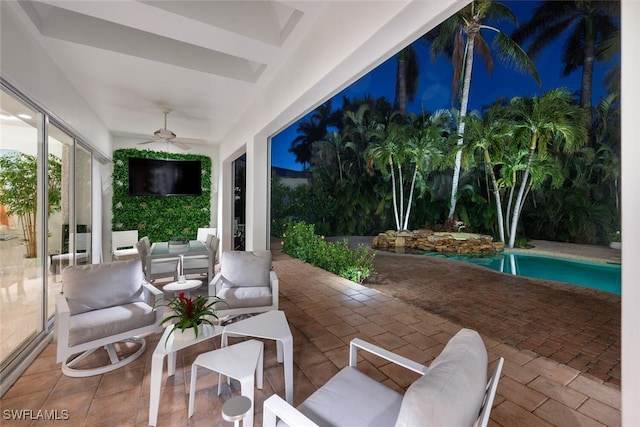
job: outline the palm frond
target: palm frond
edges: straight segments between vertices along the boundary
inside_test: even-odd
[[[531,75],[540,87],[541,83],[539,75],[533,62],[523,49],[512,39],[502,32],[500,30],[494,39],[493,44],[497,49],[499,53],[498,58],[520,71]]]

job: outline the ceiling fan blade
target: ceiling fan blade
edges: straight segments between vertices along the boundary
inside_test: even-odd
[[[187,144],[205,144],[207,141],[203,139],[189,138],[172,138],[171,140],[175,142],[179,142]]]
[[[180,148],[184,150],[189,150],[192,148],[180,141],[175,141],[177,140],[173,139],[168,141],[172,142],[171,143]]]
[[[157,140],[150,140],[137,143],[139,145],[143,145],[159,141],[159,140],[155,139]]]

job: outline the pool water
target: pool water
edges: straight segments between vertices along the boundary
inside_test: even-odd
[[[547,256],[507,253],[490,256],[469,256],[447,255],[439,253],[425,253],[425,255],[452,259],[468,262],[495,270],[500,272],[527,277],[556,281],[588,287],[620,295],[621,291],[621,266],[617,264],[602,263]]]

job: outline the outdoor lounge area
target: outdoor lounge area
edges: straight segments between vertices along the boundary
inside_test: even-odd
[[[464,7],[472,0],[419,0],[199,2],[125,1],[105,7],[105,2],[10,0],[0,2],[1,40],[0,101],[1,159],[17,159],[35,173],[12,172],[19,182],[28,176],[32,185],[22,191],[30,210],[24,219],[4,201],[0,243],[2,287],[0,405],[3,411],[2,425],[49,425],[37,416],[55,417],[55,424],[76,426],[149,425],[151,408],[158,406],[157,426],[231,426],[223,417],[223,404],[243,392],[237,379],[218,396],[220,363],[212,357],[201,361],[196,383],[190,373],[198,356],[223,348],[222,336],[181,348],[173,359],[176,375],[154,375],[154,351],[161,343],[161,333],[146,333],[146,349],[130,363],[99,375],[73,378],[64,374],[57,357],[56,302],[63,289],[63,267],[105,265],[114,260],[113,231],[137,230],[139,240],[149,234],[152,243],[192,241],[198,227],[215,228],[219,254],[241,248],[250,251],[271,251],[279,289],[266,306],[282,310],[293,337],[293,375],[286,373],[272,339],[249,344],[251,363],[264,359],[263,388],[252,387],[255,426],[263,424],[263,402],[275,393],[285,400],[293,383],[293,406],[299,405],[349,363],[349,343],[356,337],[428,366],[457,332],[466,328],[478,331],[488,352],[488,375],[501,357],[505,359],[489,426],[634,426],[640,418],[640,334],[635,326],[640,324],[640,266],[635,259],[640,251],[640,198],[633,184],[638,181],[640,151],[634,121],[640,110],[640,62],[634,52],[640,35],[631,18],[640,14],[640,2],[621,0],[622,67],[619,140],[620,162],[615,201],[620,214],[622,293],[597,306],[597,302],[539,291],[534,296],[514,286],[491,289],[491,280],[468,270],[445,271],[422,266],[416,273],[435,281],[453,277],[480,284],[476,292],[447,292],[445,283],[413,290],[406,270],[399,269],[364,287],[283,254],[273,240],[271,185],[272,140],[277,134],[358,82],[373,88],[364,76]],[[163,224],[144,223],[139,216],[151,204],[130,194],[129,176],[113,174],[127,168],[118,151],[152,151],[161,158],[201,156],[201,204],[184,203],[185,197],[154,197],[185,217],[202,215],[186,228],[160,212],[150,215]],[[388,388],[403,394],[416,377],[377,358],[363,355],[357,367]],[[186,283],[209,280],[213,267],[199,265]],[[158,278],[151,285],[186,284],[172,264],[173,277]],[[130,225],[117,219],[124,199],[135,202],[125,207]],[[84,360],[107,362],[113,358],[96,351]],[[570,336],[584,332],[585,343],[574,349]],[[426,100],[441,89],[433,84],[417,98]],[[563,313],[562,323],[545,315]],[[193,417],[188,417],[192,383]],[[588,354],[583,360],[575,356],[585,348]],[[230,337],[231,345],[246,338]]]
[[[292,258],[274,249],[273,264],[280,283],[279,309],[285,312],[293,338],[293,362],[294,405],[298,405],[348,363],[348,343],[356,336],[427,366],[441,351],[447,341],[464,326],[368,288],[351,282]],[[505,361],[489,425],[496,426],[603,426],[620,426],[620,390],[592,376],[529,351],[521,351],[483,335],[491,369],[499,357],[504,357]],[[161,334],[146,336],[148,349],[144,355],[128,366],[103,375],[85,378],[72,378],[64,376],[55,360],[55,343],[50,344],[2,399],[2,409],[23,409],[27,404],[31,409],[67,410],[72,425],[131,425],[144,426],[148,424],[150,380],[152,350],[157,344]],[[214,338],[178,352],[175,377],[163,376],[157,426],[229,425],[222,420],[221,407],[232,395],[224,386],[222,396],[217,396],[218,375],[214,372],[199,369],[193,417],[187,418],[191,364],[198,355],[219,347],[220,340]],[[274,393],[285,398],[283,367],[276,360],[276,348],[273,341],[264,340],[264,384],[262,389],[255,389],[255,426],[262,424],[262,403]],[[369,376],[402,393],[417,376],[377,358],[368,356],[357,365]],[[233,395],[239,395],[239,383],[231,382]],[[232,343],[242,338],[231,338]],[[539,302],[542,311],[545,303]]]

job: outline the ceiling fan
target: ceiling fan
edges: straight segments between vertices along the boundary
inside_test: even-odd
[[[156,130],[153,134],[155,139],[137,143],[140,145],[148,144],[154,142],[165,142],[170,143],[184,150],[188,150],[192,148],[188,144],[202,144],[206,142],[206,141],[202,139],[186,138],[178,138],[175,133],[167,128],[167,115],[172,111],[169,109],[163,109],[164,117],[164,124],[163,128]]]

